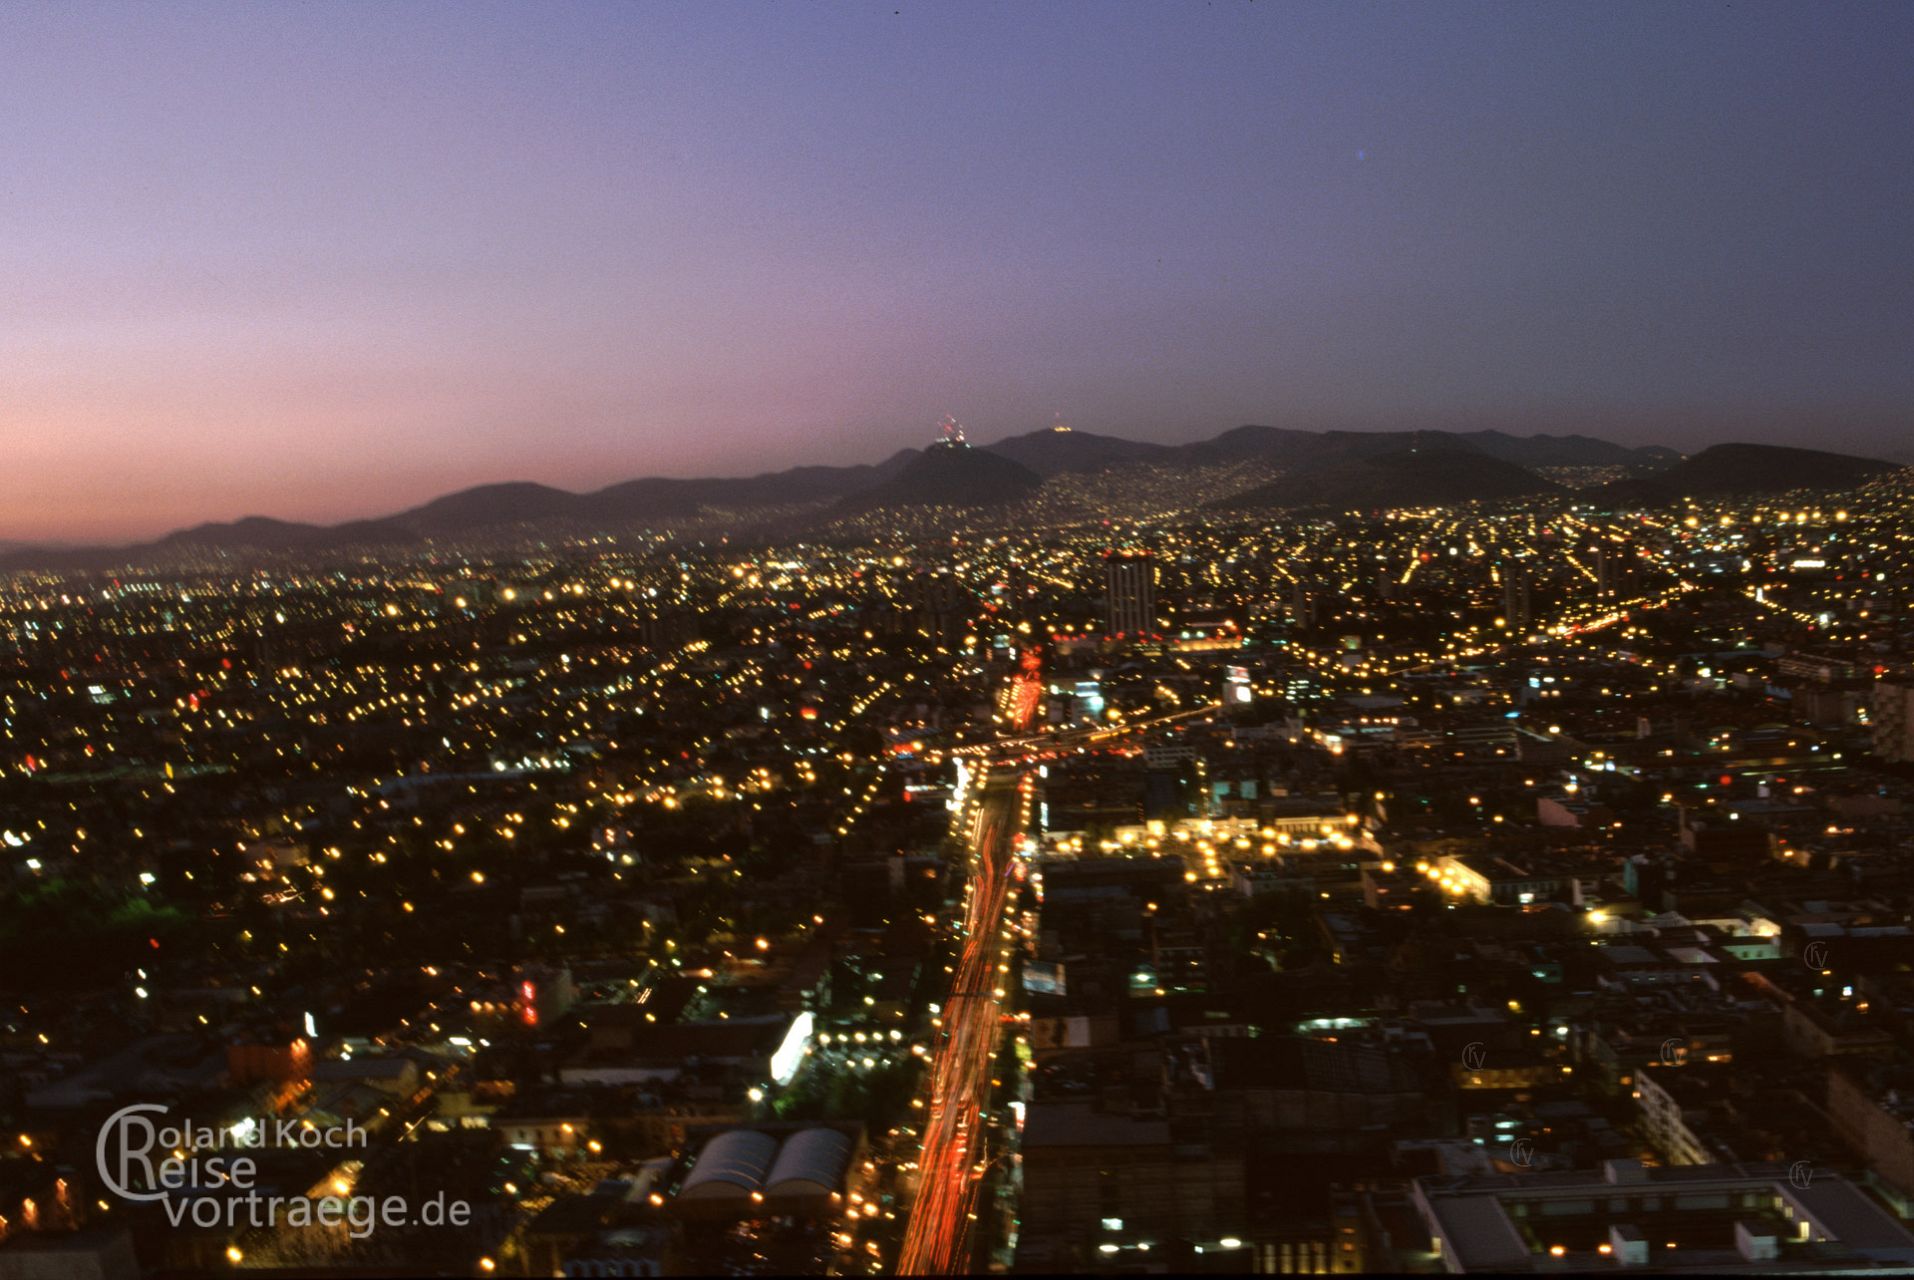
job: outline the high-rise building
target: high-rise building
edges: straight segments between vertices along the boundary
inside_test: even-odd
[[[1615,597],[1630,594],[1636,582],[1637,556],[1633,547],[1625,543],[1611,544],[1605,540],[1596,544],[1594,555],[1599,594],[1604,597]]]
[[[1106,552],[1106,634],[1115,637],[1154,634],[1158,629],[1156,614],[1156,565],[1154,557],[1148,552],[1130,551]]]
[[[946,571],[919,572],[912,579],[909,592],[912,614],[917,630],[932,638],[945,639],[961,637],[978,613],[978,603],[966,586],[954,575]]]
[[[1527,565],[1519,561],[1514,561],[1502,566],[1502,576],[1504,593],[1503,613],[1508,630],[1517,635],[1526,635],[1533,623],[1532,595],[1532,583]]]
[[[1902,680],[1879,680],[1873,685],[1869,720],[1871,725],[1874,754],[1882,760],[1903,763],[1914,761],[1914,682]]]
[[[1296,625],[1304,627],[1314,627],[1319,619],[1320,590],[1316,584],[1298,579],[1293,583],[1291,591],[1291,616]]]

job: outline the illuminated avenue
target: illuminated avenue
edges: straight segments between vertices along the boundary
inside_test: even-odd
[[[1031,777],[1018,768],[1013,759],[985,763],[977,784],[979,794],[968,822],[969,875],[949,998],[932,1024],[938,1030],[928,1066],[929,1100],[917,1170],[915,1202],[897,1265],[899,1275],[968,1273],[977,1184],[991,1154],[985,1119],[991,1089],[1002,1085],[990,1078],[1011,954],[1004,915],[1012,884],[1024,871],[1015,854],[1030,820]],[[1013,734],[1030,729],[1042,690],[1040,654],[1029,651],[1017,679],[1005,691],[1004,729]]]

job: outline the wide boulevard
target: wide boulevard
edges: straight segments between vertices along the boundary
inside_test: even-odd
[[[919,1187],[898,1265],[899,1274],[953,1274],[968,1271],[970,1227],[976,1216],[974,1202],[985,1157],[982,1118],[989,1094],[1004,978],[999,966],[1005,964],[1005,908],[1017,880],[1016,842],[1026,819],[1031,778],[1012,766],[998,765],[981,778],[982,793],[970,829],[972,868],[951,995],[942,1012],[942,1030],[930,1066],[929,1110],[919,1165]]]

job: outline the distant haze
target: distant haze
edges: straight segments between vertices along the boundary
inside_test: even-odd
[[[865,463],[928,441],[946,411],[986,442],[1065,419],[1089,431],[1173,443],[1250,422],[1296,427],[1587,432],[1632,445],[1757,440],[1904,458],[1914,407],[1914,144],[1906,69],[1914,5],[1142,4],[438,4],[13,7],[0,16],[0,539],[117,540],[254,512],[321,523],[390,512],[469,484],[517,478],[583,490],[635,475],[743,475],[805,463]]]

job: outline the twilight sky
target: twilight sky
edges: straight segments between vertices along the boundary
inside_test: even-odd
[[[1914,5],[1306,3],[643,3],[437,4],[408,3],[0,7],[0,539],[125,539],[250,512],[323,521],[386,513],[469,483],[522,478],[582,489],[642,474],[741,474],[806,462],[864,462],[927,440],[946,411],[984,442],[1067,418],[1084,430],[1177,441],[1241,424],[1582,430],[1633,443],[1759,439],[1903,455],[1914,406]]]

